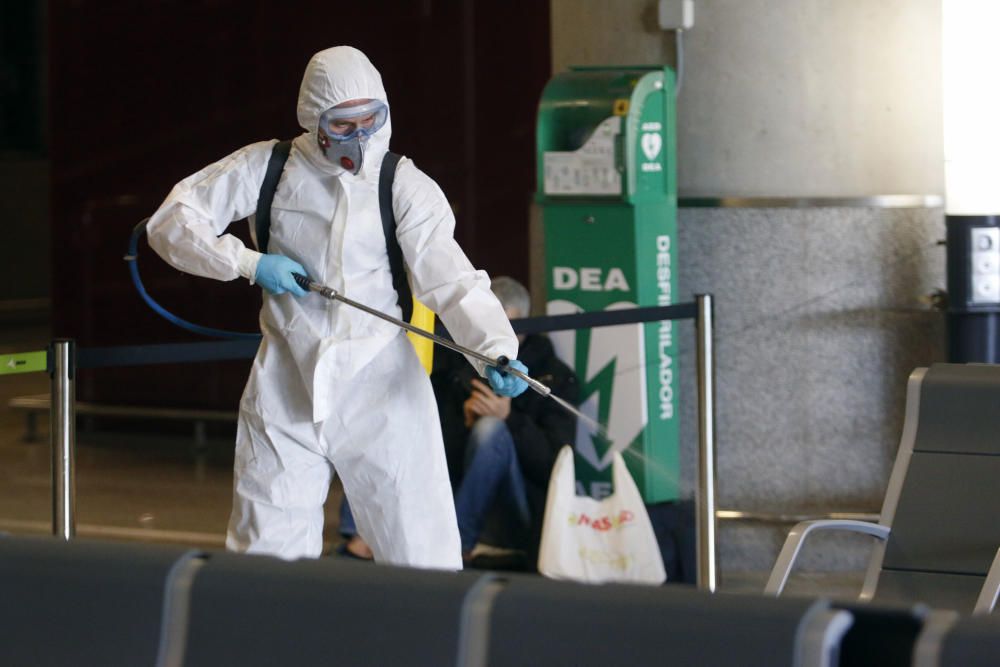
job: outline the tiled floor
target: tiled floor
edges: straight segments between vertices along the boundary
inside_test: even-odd
[[[76,455],[76,506],[77,534],[82,537],[175,542],[207,547],[222,547],[231,503],[232,467],[232,439],[225,435],[210,437],[204,449],[195,446],[194,435],[162,435],[142,431],[142,421],[129,420],[120,432],[88,432],[82,419],[78,431]],[[49,393],[51,380],[43,373],[0,376],[0,530],[16,533],[48,533],[51,529],[52,504],[51,465],[47,414],[38,415],[38,441],[25,442],[27,413],[9,408],[11,397]],[[49,342],[47,327],[6,325],[0,328],[0,353],[21,352],[43,349]],[[335,482],[327,502],[327,541],[336,542],[337,506],[342,492]]]

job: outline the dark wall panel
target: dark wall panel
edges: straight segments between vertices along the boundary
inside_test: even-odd
[[[440,184],[455,206],[458,222],[457,237],[474,263],[494,274],[506,273],[528,280],[528,202],[533,189],[534,117],[539,95],[550,72],[548,2],[477,2],[414,0],[355,3],[307,2],[62,0],[49,3],[49,81],[52,190],[54,335],[76,338],[82,347],[201,340],[161,320],[135,295],[122,260],[130,227],[153,211],[176,181],[249,142],[298,135],[295,105],[302,70],[312,53],[336,44],[352,44],[366,52],[383,74],[393,112],[393,149],[410,156]],[[234,407],[250,362],[185,367],[84,372],[78,390],[82,400],[202,406]],[[169,309],[200,324],[255,331],[260,295],[243,281],[224,284],[177,273],[143,246],[141,267],[149,291]]]

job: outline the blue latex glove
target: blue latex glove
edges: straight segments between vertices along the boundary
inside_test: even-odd
[[[293,277],[293,273],[308,275],[305,269],[297,262],[284,256],[275,254],[265,254],[260,257],[255,274],[255,282],[259,284],[271,294],[278,295],[289,292],[298,297],[305,296],[308,292],[298,285]]]
[[[528,388],[528,384],[522,379],[512,374],[502,374],[496,367],[488,366],[486,369],[488,380],[494,393],[500,396],[511,397],[515,397],[521,394]],[[516,359],[509,361],[509,366],[528,375],[528,368],[522,363]]]

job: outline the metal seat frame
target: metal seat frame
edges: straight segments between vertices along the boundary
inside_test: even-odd
[[[859,600],[870,601],[875,595],[896,510],[913,453],[919,422],[921,387],[929,368],[918,368],[913,371],[908,379],[904,423],[898,452],[889,480],[878,523],[852,520],[814,520],[800,522],[791,530],[776,561],[764,590],[765,595],[779,596],[784,588],[800,551],[808,536],[817,532],[835,530],[872,535],[877,541],[867,569]],[[973,612],[977,614],[988,614],[992,612],[1000,595],[1000,548],[997,553],[987,574]]]

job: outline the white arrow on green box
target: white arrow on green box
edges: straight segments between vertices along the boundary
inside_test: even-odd
[[[0,354],[0,375],[35,372],[42,372],[47,370],[47,352],[44,350],[31,352],[8,354]]]

